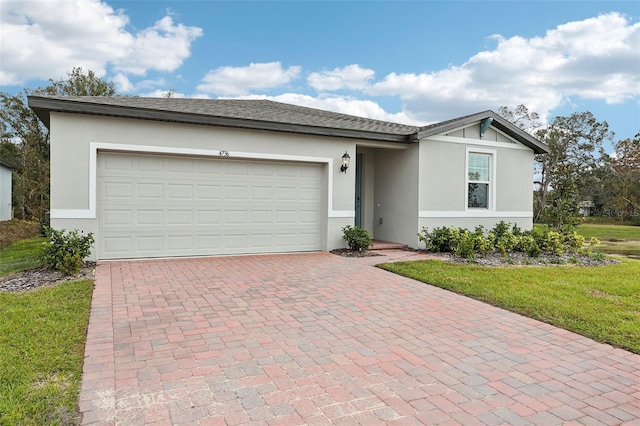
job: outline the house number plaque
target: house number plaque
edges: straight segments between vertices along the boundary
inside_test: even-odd
[[[229,157],[229,151],[224,150],[220,150],[222,151],[219,151],[219,155],[223,157]]]

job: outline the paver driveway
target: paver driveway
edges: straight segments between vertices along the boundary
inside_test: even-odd
[[[372,264],[401,257],[418,258],[409,252],[388,252],[386,258],[344,258],[325,253],[99,263],[89,328],[80,405],[84,424],[366,424],[563,424],[640,424],[640,357],[527,318],[377,269]]]

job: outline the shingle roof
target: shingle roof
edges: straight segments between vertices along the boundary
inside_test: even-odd
[[[232,125],[239,127],[261,128],[273,130],[292,131],[328,134],[333,130],[336,136],[347,136],[379,139],[403,142],[409,142],[409,137],[416,132],[417,127],[337,113],[267,100],[224,100],[176,98],[110,97],[85,97],[29,96],[29,104],[43,122],[48,125],[48,110],[94,114],[99,114],[205,124]],[[354,134],[343,134],[341,131]]]
[[[28,96],[29,105],[43,122],[49,127],[49,113],[52,111],[166,121],[267,130],[405,143],[415,142],[421,138],[438,134],[490,117],[495,120],[492,124],[538,153],[546,152],[546,145],[506,121],[491,111],[474,114],[422,127],[394,123],[277,102],[269,100],[238,100],[175,98],[113,97],[73,96],[69,97],[51,96]]]
[[[18,166],[15,165],[0,158],[0,165],[1,165],[13,170],[18,170]]]

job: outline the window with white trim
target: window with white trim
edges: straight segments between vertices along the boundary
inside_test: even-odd
[[[473,152],[469,152],[467,164],[467,180],[468,188],[467,190],[468,208],[489,209],[490,204],[491,187],[491,166],[492,156],[489,154]]]

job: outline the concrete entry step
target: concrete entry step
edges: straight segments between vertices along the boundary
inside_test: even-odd
[[[368,250],[403,250],[408,248],[408,245],[404,244],[378,240],[373,240]]]

